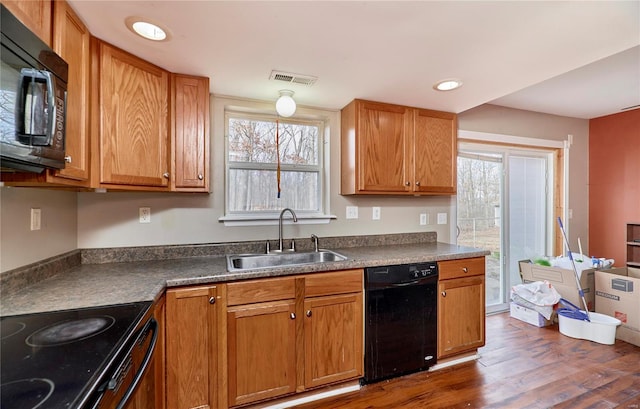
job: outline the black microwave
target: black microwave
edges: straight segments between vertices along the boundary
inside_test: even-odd
[[[2,4],[0,14],[1,45],[0,86],[0,167],[40,173],[46,168],[61,169],[65,167],[65,127],[68,69],[67,63],[33,33],[14,17]]]

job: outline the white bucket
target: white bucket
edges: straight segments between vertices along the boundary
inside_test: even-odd
[[[589,312],[590,321],[586,321],[572,318],[565,316],[560,313],[558,315],[560,332],[565,335],[573,338],[590,340],[598,343],[610,345],[615,344],[615,337],[617,326],[621,324],[621,320],[602,314],[593,312]]]

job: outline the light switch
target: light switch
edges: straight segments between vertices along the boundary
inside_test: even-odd
[[[437,224],[441,225],[446,224],[447,224],[447,213],[438,213],[437,216]]]

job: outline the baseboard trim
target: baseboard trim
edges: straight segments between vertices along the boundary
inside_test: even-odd
[[[450,360],[442,363],[438,363],[430,367],[428,371],[434,371],[449,367],[463,363],[472,361],[480,359],[480,354],[476,353],[475,354],[469,355],[455,359]]]
[[[294,407],[299,405],[316,401],[330,397],[336,396],[360,390],[361,387],[359,383],[347,385],[340,387],[334,388],[330,390],[319,391],[316,393],[311,393],[308,395],[290,399],[292,400],[282,401],[264,406],[260,406],[261,409],[282,409]]]

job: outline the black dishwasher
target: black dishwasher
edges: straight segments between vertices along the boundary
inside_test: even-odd
[[[437,351],[437,290],[438,270],[436,262],[421,263],[365,268],[365,371],[363,383],[370,383],[389,378],[423,370],[435,364]]]

